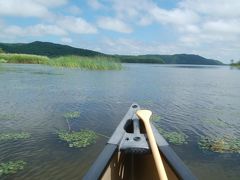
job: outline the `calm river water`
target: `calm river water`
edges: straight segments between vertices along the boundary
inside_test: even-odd
[[[102,137],[98,138],[96,143],[84,149],[78,149],[68,148],[66,144],[59,141],[55,133],[59,129],[67,130],[67,125],[63,115],[67,112],[79,111],[82,115],[70,125],[75,130],[84,129],[90,129],[106,135],[110,136],[132,103],[136,102],[142,107],[150,109],[156,114],[161,115],[161,120],[158,125],[165,129],[181,131],[189,136],[187,145],[171,145],[176,152],[199,179],[229,179],[240,179],[240,154],[215,153],[199,149],[198,142],[201,136],[216,136],[233,135],[240,138],[240,70],[232,69],[222,66],[190,66],[131,64],[124,64],[123,71],[91,71],[72,69],[61,69],[38,65],[3,64],[0,68],[0,132],[7,132],[26,131],[32,134],[31,138],[23,141],[5,142],[0,142],[0,162],[5,162],[11,160],[23,160],[27,162],[25,169],[13,175],[0,177],[5,180],[11,179],[18,180],[48,180],[80,179],[103,148],[108,139]],[[229,125],[226,127],[218,126],[213,120],[217,120]]]

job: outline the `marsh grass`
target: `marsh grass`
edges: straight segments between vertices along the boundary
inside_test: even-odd
[[[159,127],[157,128],[159,132],[159,133],[171,143],[177,145],[187,144],[187,140],[188,136],[181,132],[169,132]]]
[[[49,60],[47,64],[51,66],[58,67],[78,68],[82,69],[93,70],[120,70],[122,67],[121,63],[116,60],[115,58],[103,57],[90,57],[72,56],[64,56],[62,57],[54,58]]]
[[[26,132],[22,132],[18,133],[0,133],[0,141],[5,141],[18,140],[22,140],[27,139],[31,137],[30,133]]]
[[[3,175],[13,174],[18,172],[19,170],[23,170],[25,165],[26,165],[26,162],[22,161],[23,160],[19,160],[17,161],[11,161],[4,163],[0,163],[0,178]]]
[[[0,53],[0,60],[3,62],[11,63],[15,63],[32,64],[46,64],[48,62],[49,58],[45,56],[32,55],[28,54],[16,54],[4,53]]]
[[[83,148],[88,146],[96,142],[97,135],[94,131],[88,130],[81,130],[77,132],[73,131],[72,132],[60,131],[57,133],[60,140],[67,142],[69,147],[79,148]]]
[[[235,137],[228,137],[216,138],[206,137],[202,137],[200,141],[198,143],[201,149],[205,150],[209,150],[214,152],[225,153],[240,153],[240,139]]]
[[[26,54],[18,54],[4,53],[0,53],[0,63],[13,63],[34,64],[43,64],[56,67],[77,68],[91,70],[121,70],[122,66],[120,62],[117,58],[112,57],[100,56],[91,57],[73,56],[63,56],[55,58],[51,58],[51,59],[45,56],[34,55]]]
[[[7,63],[7,61],[3,59],[0,59],[0,63]],[[1,55],[1,54],[0,53],[0,55]]]

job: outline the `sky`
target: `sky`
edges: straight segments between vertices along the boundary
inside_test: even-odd
[[[10,43],[21,42],[44,41],[65,44],[76,47],[94,50],[110,54],[176,54],[180,53],[193,54],[197,54],[209,58],[221,60],[222,62],[229,63],[231,59],[240,60],[240,0],[77,0],[73,1],[67,0],[0,0],[0,42],[5,42]]]

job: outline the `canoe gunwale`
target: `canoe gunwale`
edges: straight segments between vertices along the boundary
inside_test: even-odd
[[[140,107],[137,103],[133,103],[130,108],[116,129],[107,143],[105,147],[96,160],[89,170],[83,178],[84,180],[101,179],[102,176],[108,166],[109,165],[114,154],[118,152],[120,143],[125,133],[124,126],[128,120],[133,118],[136,112],[136,111],[140,109]],[[197,179],[191,172],[188,168],[178,156],[172,149],[164,138],[157,130],[152,123],[151,125],[158,147],[159,151],[168,164],[176,174],[179,179],[195,180]]]
[[[104,148],[94,163],[91,167],[88,172],[84,177],[83,179],[86,180],[100,179],[104,173],[110,163],[112,158],[114,155],[118,150],[118,146],[113,144],[106,144]]]

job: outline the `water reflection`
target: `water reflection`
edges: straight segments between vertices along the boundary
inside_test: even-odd
[[[188,144],[179,146],[173,146],[175,150],[200,179],[238,179],[240,175],[239,154],[221,154],[201,150],[197,143],[202,136],[217,136],[232,135],[240,137],[240,116],[239,112],[240,102],[240,74],[225,66],[193,66],[126,64],[123,71],[108,71],[104,72],[94,71],[84,71],[73,69],[61,69],[38,65],[28,65],[4,64],[4,73],[0,73],[0,132],[17,131],[28,131],[34,136],[26,141],[6,143],[0,142],[0,161],[22,159],[28,162],[26,169],[13,176],[4,177],[3,179],[79,179],[84,173],[101,150],[108,139],[100,137],[97,143],[84,149],[71,149],[59,142],[55,132],[60,129],[64,130],[68,128],[64,116],[66,112],[80,111],[82,115],[70,124],[73,130],[88,129],[110,136],[132,103],[137,101],[142,107],[150,109],[161,116],[161,120],[156,124],[166,130],[182,132],[188,136]]]

